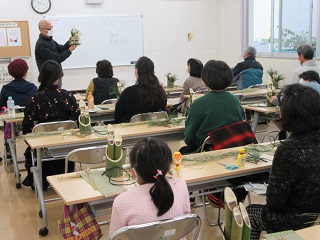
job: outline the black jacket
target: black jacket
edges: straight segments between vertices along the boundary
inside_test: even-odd
[[[245,58],[243,62],[238,63],[233,69],[233,76],[235,77],[244,70],[252,68],[255,69],[261,69],[263,72],[263,67],[260,63],[256,61],[254,57],[250,56],[249,56]]]
[[[15,103],[15,105],[24,106],[29,102],[30,96],[34,95],[37,91],[37,86],[32,83],[23,79],[16,79],[2,87],[0,97],[0,107],[5,106],[7,106],[7,101],[9,96],[11,96]]]
[[[69,49],[69,42],[67,42],[63,45],[60,45],[50,37],[46,37],[40,34],[35,47],[35,53],[37,66],[39,70],[44,62],[48,60],[52,60],[57,62],[60,64],[69,57],[72,53]]]
[[[102,103],[102,101],[113,98],[117,98],[117,96],[115,92],[114,92],[116,87],[117,89],[117,83],[120,81],[116,78],[107,78],[100,77],[93,79],[94,86],[94,90],[93,94],[94,98],[94,104],[97,105]]]

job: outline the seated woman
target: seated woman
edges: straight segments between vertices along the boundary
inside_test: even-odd
[[[185,154],[188,153],[195,152],[199,150],[204,140],[209,132],[221,127],[237,122],[242,121],[244,116],[244,111],[239,100],[236,96],[225,90],[232,82],[232,72],[229,66],[225,62],[221,61],[210,60],[204,67],[202,73],[202,78],[205,84],[209,89],[208,93],[202,97],[198,98],[191,106],[189,115],[185,123],[184,140],[187,146],[180,149],[181,153]]]
[[[113,203],[109,235],[110,236],[117,230],[126,226],[146,223],[180,216],[186,214],[191,214],[190,208],[189,195],[186,183],[182,178],[178,178],[174,179],[166,176],[170,170],[170,165],[172,161],[172,154],[168,145],[160,140],[149,138],[145,138],[136,143],[130,154],[130,163],[133,170],[133,176],[137,178],[137,182],[139,186],[132,188],[116,197]]]
[[[8,67],[8,71],[10,75],[14,78],[11,82],[3,86],[1,90],[0,99],[0,107],[7,106],[7,101],[9,96],[11,96],[15,103],[15,105],[26,106],[30,96],[34,95],[37,91],[36,85],[26,80],[27,72],[29,67],[26,61],[22,59],[15,59],[9,63]]]
[[[167,101],[166,94],[163,88],[160,84],[158,79],[154,73],[154,64],[150,58],[144,56],[139,58],[135,65],[135,76],[137,80],[136,84],[132,86],[126,88],[122,93],[116,105],[115,110],[114,117],[116,123],[129,122],[132,116],[142,113],[164,111],[166,110]]]
[[[197,59],[191,58],[187,61],[187,70],[190,75],[185,81],[182,87],[184,89],[183,90],[180,96],[179,105],[178,109],[180,109],[180,112],[185,113],[187,108],[187,103],[189,98],[186,98],[185,95],[190,95],[190,91],[191,87],[194,91],[202,90],[207,88],[201,78],[201,74],[203,67],[203,65],[201,61]]]
[[[251,235],[252,240],[259,239],[262,229],[269,233],[287,230],[296,230],[311,226],[320,214],[320,163],[319,159],[320,151],[320,96],[318,92],[311,88],[298,84],[293,84],[285,87],[280,105],[281,116],[279,122],[284,130],[292,133],[289,138],[280,142],[274,156],[269,182],[266,195],[266,205],[260,205],[252,204],[247,207],[252,228]]]
[[[91,92],[94,98],[94,104],[97,105],[102,103],[103,101],[108,99],[117,98],[117,93],[116,95],[117,87],[117,83],[120,81],[116,78],[113,78],[113,67],[111,63],[107,60],[101,60],[96,63],[96,72],[98,75],[98,77],[91,80],[85,94],[85,95],[86,100],[90,91]]]
[[[23,135],[31,132],[36,123],[70,120],[77,120],[80,113],[80,110],[75,98],[72,94],[57,85],[61,83],[61,79],[63,76],[61,65],[51,60],[47,60],[41,67],[38,79],[40,84],[38,93],[31,97],[26,107],[23,122],[22,121]],[[48,161],[43,163],[43,188],[45,189],[49,186],[46,180],[46,176],[65,172],[64,171],[64,161]],[[30,148],[28,147],[25,153],[26,160],[25,164],[28,174],[22,184],[26,186],[32,186],[33,182],[32,173],[31,175],[30,169],[32,162]]]

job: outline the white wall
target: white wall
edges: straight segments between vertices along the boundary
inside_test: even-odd
[[[198,58],[204,63],[213,58],[216,58],[216,47],[219,41],[216,32],[216,0],[105,0],[102,5],[89,5],[85,4],[85,0],[52,0],[52,9],[46,14],[49,16],[73,16],[96,15],[143,15],[144,49],[144,55],[149,57],[154,61],[156,74],[160,80],[166,85],[165,74],[170,71],[178,75],[179,80],[177,84],[182,84],[188,75],[186,72],[186,63],[189,58],[193,57]],[[0,2],[1,16],[1,20],[28,20],[32,54],[31,61],[32,80],[36,83],[37,81],[38,72],[34,58],[34,47],[38,37],[39,32],[37,27],[39,22],[43,16],[34,12],[31,7],[30,1],[14,0]],[[90,80],[96,76],[94,68],[87,68],[83,69],[64,69],[63,87],[69,90],[86,88]],[[114,76],[126,82],[126,87],[135,83],[133,66],[114,67]],[[194,32],[194,38],[190,41],[187,40],[187,32]],[[66,35],[66,40],[70,37]],[[99,32],[96,37],[99,38]],[[108,55],[104,58],[108,59]]]
[[[103,4],[95,6],[85,4],[85,0],[53,0],[51,9],[46,15],[65,16],[106,15],[143,15],[144,49],[144,54],[154,60],[156,74],[162,83],[166,84],[165,75],[169,70],[178,75],[178,84],[182,84],[187,77],[186,64],[187,59],[193,57],[198,58],[205,64],[209,59],[220,59],[228,63],[231,68],[242,60],[241,25],[241,1],[237,0],[105,0]],[[30,1],[12,0],[8,1],[0,1],[1,20],[28,20],[32,53],[31,61],[32,77],[34,82],[37,82],[38,71],[34,59],[34,46],[38,36],[38,23],[43,16],[34,12],[31,8]],[[63,87],[67,89],[86,89],[89,80],[96,76],[94,67],[83,69],[64,69],[65,76],[63,80]],[[264,83],[269,81],[266,70],[273,67],[290,79],[295,68],[299,67],[299,63],[296,58],[292,59],[256,58],[264,67]],[[126,81],[126,87],[135,83],[133,66],[114,67],[115,78]],[[191,41],[187,41],[187,32],[194,32],[194,37]],[[99,32],[96,37],[99,38]]]

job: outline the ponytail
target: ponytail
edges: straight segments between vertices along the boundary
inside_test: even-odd
[[[155,184],[150,188],[149,192],[154,203],[158,210],[158,212],[157,217],[161,216],[167,212],[172,206],[174,201],[174,195],[171,187],[166,178],[162,174],[157,177]]]

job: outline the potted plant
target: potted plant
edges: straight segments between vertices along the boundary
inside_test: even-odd
[[[278,71],[271,68],[267,71],[267,72],[271,78],[272,85],[273,85],[275,89],[279,89],[279,82],[285,79],[285,77],[281,74],[278,73]]]
[[[167,87],[169,88],[173,88],[174,86],[175,81],[178,80],[177,75],[173,74],[169,72],[169,73],[165,75],[167,78]]]

